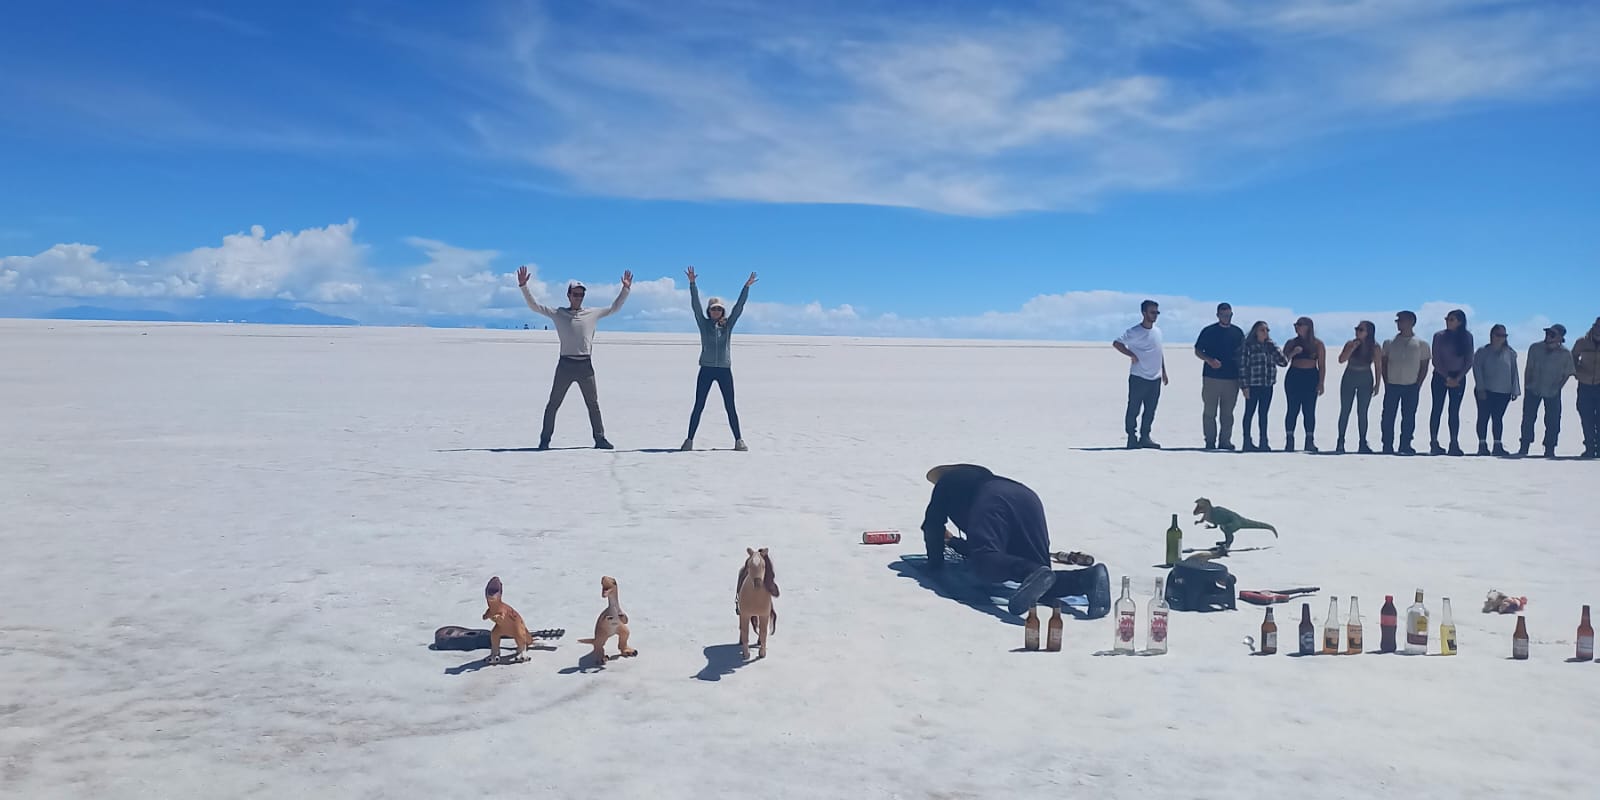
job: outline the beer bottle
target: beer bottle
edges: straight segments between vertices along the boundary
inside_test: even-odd
[[[1136,604],[1131,598],[1131,576],[1123,576],[1121,595],[1115,605],[1116,627],[1114,646],[1115,652],[1130,654],[1135,651],[1136,611]]]
[[[1260,653],[1267,655],[1275,654],[1277,650],[1277,626],[1275,622],[1272,608],[1268,606],[1265,610],[1265,617],[1261,626],[1261,638]]]
[[[1406,654],[1425,654],[1427,650],[1427,643],[1429,630],[1427,609],[1423,602],[1423,591],[1419,588],[1415,594],[1414,604],[1407,609],[1407,619]]]
[[[1456,628],[1453,623],[1450,601],[1446,596],[1442,601],[1443,609],[1439,632],[1441,649],[1440,655],[1456,656],[1457,650],[1457,643]]]
[[[1323,637],[1322,654],[1337,654],[1339,650],[1340,636],[1338,625],[1338,600],[1335,596],[1330,599],[1330,609],[1323,628]]]
[[[1165,564],[1170,565],[1178,563],[1181,557],[1182,531],[1178,524],[1177,514],[1173,514],[1170,527],[1166,532],[1166,557]]]
[[[1040,625],[1035,608],[1030,607],[1026,618],[1025,629],[1025,649],[1031,651],[1035,651],[1039,649],[1039,643]]]
[[[1165,654],[1168,649],[1168,629],[1169,607],[1165,600],[1161,579],[1155,579],[1154,593],[1148,605],[1148,617],[1149,615],[1146,652],[1152,654]]]
[[[1529,638],[1526,628],[1524,616],[1518,615],[1516,627],[1513,636],[1513,658],[1519,660],[1527,660],[1529,656]]]
[[[1346,635],[1347,641],[1347,654],[1362,654],[1363,638],[1362,626],[1358,606],[1358,598],[1352,595]]]
[[[1394,603],[1392,595],[1386,595],[1386,601],[1380,612],[1380,626],[1381,630],[1380,653],[1395,653],[1397,645],[1396,637],[1397,629],[1397,609]]]
[[[1577,630],[1577,644],[1576,659],[1583,662],[1594,660],[1594,630],[1591,625],[1590,614],[1590,609],[1589,605],[1583,605],[1580,624]]]
[[[1053,607],[1053,612],[1048,624],[1048,629],[1046,649],[1052,652],[1057,652],[1061,650],[1062,642],[1063,624],[1060,603],[1056,602]]]
[[[1302,617],[1299,627],[1299,655],[1305,656],[1315,653],[1315,627],[1312,621],[1309,603],[1302,603]]]

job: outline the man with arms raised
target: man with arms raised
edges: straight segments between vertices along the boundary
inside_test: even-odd
[[[553,308],[538,303],[527,286],[530,276],[528,268],[522,265],[517,272],[518,284],[528,306],[534,311],[551,319],[555,324],[560,344],[560,354],[543,419],[539,450],[548,450],[557,413],[572,383],[578,384],[586,404],[596,449],[613,449],[613,445],[606,439],[598,400],[596,379],[591,359],[592,344],[598,320],[619,311],[631,291],[632,271],[624,271],[619,294],[608,308],[582,307],[587,288],[580,281],[570,281],[567,288],[568,306]]]

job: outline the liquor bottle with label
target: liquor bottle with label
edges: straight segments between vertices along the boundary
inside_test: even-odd
[[[1411,654],[1425,654],[1427,650],[1427,643],[1429,631],[1429,620],[1428,611],[1423,601],[1423,591],[1419,588],[1415,594],[1414,604],[1408,608],[1406,620],[1406,653]]]
[[[1063,625],[1060,602],[1056,602],[1053,607],[1053,612],[1048,624],[1047,640],[1046,649],[1051,652],[1057,652],[1061,650],[1062,643]]]
[[[1171,524],[1166,533],[1166,557],[1165,564],[1170,565],[1178,563],[1181,558],[1182,530],[1178,524],[1177,514],[1173,514]]]
[[[1577,630],[1577,638],[1576,659],[1581,662],[1586,662],[1594,660],[1595,653],[1594,648],[1595,636],[1590,617],[1590,608],[1587,604],[1582,607],[1580,624]]]
[[[1040,640],[1040,623],[1035,608],[1030,607],[1025,621],[1025,650],[1034,651],[1039,650]]]
[[[1122,579],[1122,593],[1115,605],[1116,630],[1114,650],[1119,653],[1133,653],[1135,649],[1136,613],[1136,604],[1131,598],[1131,578],[1125,575]]]
[[[1165,654],[1168,650],[1168,622],[1170,608],[1165,600],[1161,579],[1156,579],[1154,586],[1154,593],[1148,605],[1148,617],[1149,615],[1146,652],[1152,654]]]
[[[1316,636],[1314,623],[1312,621],[1309,603],[1302,603],[1302,616],[1299,628],[1299,643],[1298,654],[1302,656],[1312,655],[1315,651]]]
[[[1380,626],[1381,630],[1380,653],[1395,653],[1397,646],[1397,628],[1398,624],[1397,611],[1392,595],[1386,595],[1386,601],[1380,612]]]
[[[1457,654],[1457,641],[1456,628],[1453,623],[1453,619],[1449,597],[1443,597],[1442,602],[1442,610],[1441,623],[1439,628],[1441,655],[1453,656]]]
[[[1513,658],[1519,660],[1527,660],[1529,656],[1529,638],[1525,623],[1525,619],[1522,615],[1518,615],[1516,627],[1513,636]]]
[[[1268,606],[1265,610],[1265,617],[1261,626],[1261,638],[1260,653],[1266,655],[1276,654],[1277,650],[1277,628],[1272,608]]]
[[[1323,627],[1323,637],[1322,654],[1335,654],[1339,653],[1340,635],[1338,617],[1338,598],[1335,596],[1330,599],[1330,606],[1328,616]]]
[[[1352,595],[1350,603],[1350,611],[1348,619],[1346,636],[1347,642],[1346,654],[1361,654],[1363,646],[1363,633],[1361,620],[1358,608],[1358,598]]]

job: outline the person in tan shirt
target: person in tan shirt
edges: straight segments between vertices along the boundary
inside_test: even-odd
[[[1396,411],[1400,414],[1400,445],[1398,451],[1401,455],[1416,455],[1411,443],[1416,429],[1416,416],[1421,386],[1429,368],[1431,355],[1429,345],[1413,334],[1417,318],[1415,312],[1404,310],[1396,315],[1397,335],[1384,343],[1382,353],[1381,383],[1377,391],[1383,394],[1383,408],[1381,422],[1384,454],[1395,454],[1394,435]]]
[[[1578,387],[1577,392],[1577,407],[1585,444],[1584,459],[1600,459],[1600,318],[1597,318],[1587,334],[1576,341],[1571,348]]]

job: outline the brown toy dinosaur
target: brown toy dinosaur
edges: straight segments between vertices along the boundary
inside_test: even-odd
[[[775,581],[775,574],[767,548],[761,548],[759,552],[747,547],[747,559],[739,570],[736,593],[736,609],[740,622],[740,643],[744,660],[750,658],[749,639],[752,622],[757,632],[759,655],[764,659],[767,654],[767,643],[769,632],[775,633],[777,617],[773,599],[779,596],[779,589]]]
[[[630,633],[627,614],[621,610],[618,598],[618,589],[616,580],[608,575],[601,578],[602,596],[608,599],[608,605],[596,620],[594,638],[579,639],[579,642],[593,644],[593,655],[598,663],[603,664],[607,662],[608,658],[605,652],[605,645],[611,636],[617,635],[620,656],[628,657],[637,655],[637,650],[628,648],[628,640]]]
[[[495,576],[490,579],[485,589],[487,608],[481,619],[494,621],[489,637],[491,652],[488,662],[492,664],[500,663],[500,639],[504,637],[514,639],[516,646],[516,654],[512,659],[512,663],[520,663],[528,660],[525,654],[534,641],[519,613],[501,599],[503,588],[499,578]]]

